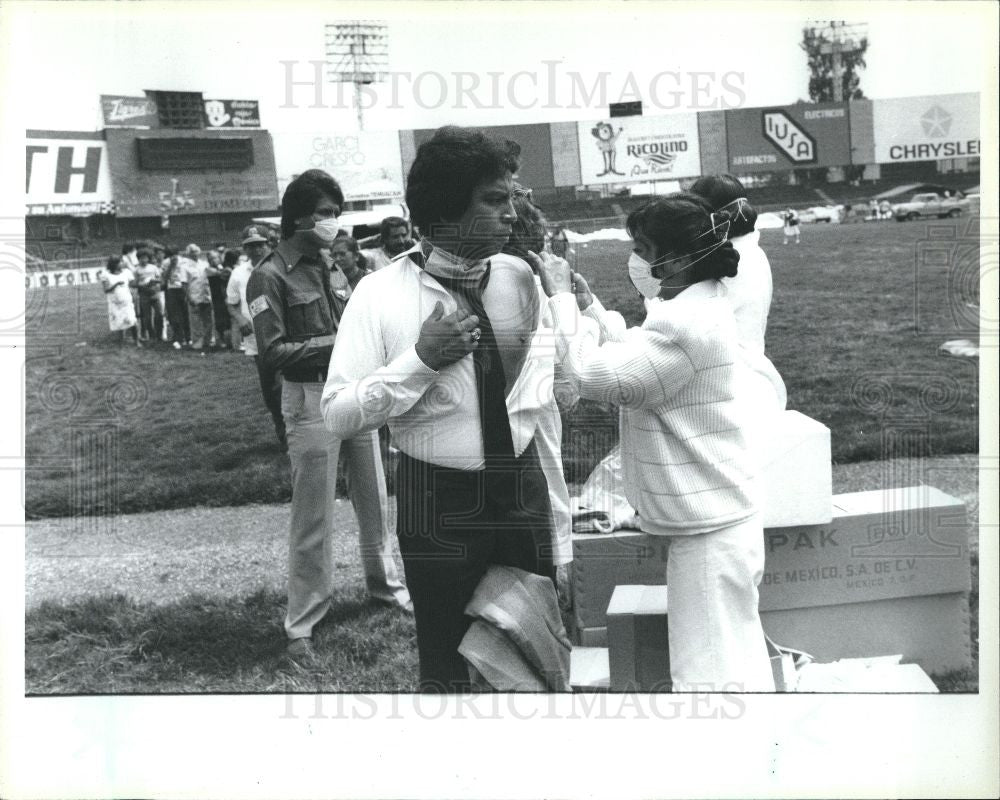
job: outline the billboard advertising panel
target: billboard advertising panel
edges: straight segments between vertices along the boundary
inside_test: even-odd
[[[108,155],[103,133],[28,130],[26,140],[26,215],[85,215],[111,212],[112,195]]]
[[[628,117],[577,123],[582,184],[587,185],[668,180],[699,176],[701,171],[697,113],[649,117]]]
[[[105,127],[128,127],[155,128],[159,127],[159,117],[156,102],[146,97],[133,97],[114,95],[101,95],[100,100]]]
[[[250,127],[257,128],[261,126],[258,100],[213,100],[205,99],[204,103],[206,127],[211,128],[245,128]]]
[[[849,111],[846,103],[806,103],[780,107],[729,110],[725,112],[728,143],[729,170],[736,174],[777,171],[798,168],[840,166],[851,164]]]
[[[980,97],[978,93],[873,100],[873,119],[876,163],[894,163],[972,157],[980,156]]]
[[[112,185],[118,216],[125,217],[241,212],[272,211],[278,207],[277,185],[270,136],[266,131],[248,129],[243,131],[159,130],[121,130],[107,129],[106,134]]]
[[[317,168],[328,172],[339,182],[347,200],[376,200],[395,199],[403,196],[403,178],[398,134],[393,131],[384,131],[337,133],[328,131],[299,133],[273,133],[273,140],[279,191],[283,192],[294,177],[310,169]]]

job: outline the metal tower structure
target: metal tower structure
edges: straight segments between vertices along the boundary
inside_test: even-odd
[[[388,27],[385,22],[356,20],[347,22],[329,24],[325,25],[325,49],[327,60],[327,80],[334,83],[353,83],[359,131],[364,130],[363,111],[361,100],[361,86],[385,81],[388,64]]]

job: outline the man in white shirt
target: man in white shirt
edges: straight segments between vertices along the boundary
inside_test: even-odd
[[[404,252],[408,248],[410,233],[408,221],[400,217],[391,216],[383,219],[380,225],[380,247],[363,250],[363,254],[368,261],[371,269],[376,271],[386,266],[397,256]]]
[[[481,578],[492,564],[503,564],[552,577],[551,507],[534,440],[538,420],[551,396],[552,356],[543,352],[537,291],[531,269],[520,262],[491,269],[490,260],[506,243],[515,215],[511,201],[519,147],[449,126],[420,147],[409,175],[406,199],[414,222],[425,234],[424,240],[399,259],[360,282],[341,320],[320,407],[326,426],[340,439],[388,424],[400,456],[396,484],[398,537],[415,614],[423,691],[459,691],[469,688],[469,672],[458,648],[470,622],[463,612]]]
[[[242,245],[245,256],[234,269],[227,285],[226,301],[233,324],[242,336],[242,349],[245,355],[254,358],[265,404],[273,419],[277,438],[282,448],[286,448],[286,432],[281,410],[281,381],[280,374],[266,366],[259,355],[250,312],[246,297],[247,283],[254,267],[262,260],[269,250],[266,231],[252,224],[243,230]]]

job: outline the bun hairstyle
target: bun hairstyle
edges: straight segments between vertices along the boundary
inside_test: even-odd
[[[730,238],[746,235],[754,230],[758,214],[746,199],[746,191],[742,183],[732,174],[721,174],[699,178],[689,189],[690,192],[704,198],[715,211],[726,210],[733,218],[729,233]]]
[[[692,282],[736,276],[740,256],[728,240],[734,216],[727,211],[714,211],[704,198],[692,193],[680,192],[656,200],[632,212],[625,223],[630,236],[642,235],[654,244],[657,259],[687,256],[694,258],[691,274]]]

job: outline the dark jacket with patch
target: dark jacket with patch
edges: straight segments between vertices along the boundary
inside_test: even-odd
[[[280,371],[285,379],[300,382],[325,380],[339,320],[352,291],[346,277],[338,268],[331,269],[322,259],[305,255],[284,240],[254,268],[247,285],[247,301],[261,358],[269,368]]]

